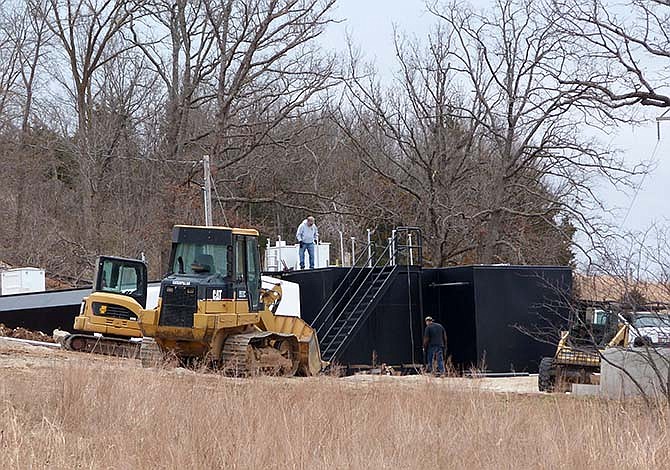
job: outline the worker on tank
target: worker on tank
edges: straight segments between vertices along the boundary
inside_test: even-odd
[[[305,251],[307,251],[309,255],[309,261],[310,269],[314,269],[315,265],[315,244],[318,240],[319,235],[315,220],[313,216],[309,216],[300,224],[297,230],[296,237],[299,243],[299,257],[300,269],[304,269],[305,263],[304,256],[305,258]]]
[[[441,375],[445,374],[444,356],[447,340],[446,331],[442,325],[434,321],[431,316],[426,316],[425,321],[426,326],[423,337],[423,349],[426,356],[426,371],[429,373],[434,372],[434,361],[437,361],[437,372]]]

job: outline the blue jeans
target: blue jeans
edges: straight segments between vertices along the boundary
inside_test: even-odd
[[[445,372],[444,361],[443,356],[444,350],[444,346],[430,345],[427,348],[427,355],[426,359],[427,363],[427,372],[432,372],[433,362],[436,358],[437,362],[437,371],[442,374]]]
[[[307,243],[301,242],[299,250],[299,258],[300,268],[304,270],[305,262],[304,258],[305,256],[305,249],[309,255],[309,259],[310,269],[314,269],[314,262],[315,264],[314,256],[315,250],[314,243]]]

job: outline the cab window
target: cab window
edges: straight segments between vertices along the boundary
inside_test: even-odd
[[[229,277],[228,245],[204,244],[181,243],[175,248],[174,263],[172,267],[172,272],[184,274],[218,274],[224,277]]]
[[[110,260],[107,260],[102,263],[102,272],[100,290],[108,292],[121,293],[126,295],[138,290],[138,277],[137,267],[120,264]]]
[[[261,285],[260,272],[259,257],[256,237],[246,237],[247,282],[250,295],[250,301],[252,310],[260,310],[260,289]]]
[[[146,266],[140,261],[129,260],[110,258],[100,258],[97,265],[93,291],[99,291],[106,292],[128,296],[134,298],[140,305],[144,306],[146,302],[147,279],[146,278]]]
[[[235,267],[236,279],[238,281],[243,281],[246,279],[245,272],[245,248],[244,237],[238,237],[236,245]]]

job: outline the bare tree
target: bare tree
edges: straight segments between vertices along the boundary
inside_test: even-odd
[[[148,2],[142,7],[147,16],[132,25],[133,41],[143,52],[157,77],[161,80],[167,93],[164,136],[165,143],[163,151],[164,158],[171,160],[185,158],[184,148],[196,140],[196,131],[190,118],[191,112],[212,97],[204,97],[203,90],[205,83],[213,81],[216,69],[216,57],[214,43],[214,35],[207,18],[204,0],[196,1],[181,0],[174,2],[160,1]]]
[[[16,181],[17,185],[16,204],[15,241],[19,244],[23,236],[24,215],[26,210],[27,188],[30,172],[38,167],[34,163],[37,152],[30,148],[31,121],[33,117],[33,109],[38,67],[43,58],[50,36],[46,23],[29,4],[24,4],[21,10],[17,9],[11,18],[11,26],[8,30],[8,43],[12,44],[18,55],[19,61],[19,71],[21,87],[21,98],[16,101],[20,104],[20,134],[18,146],[15,151],[21,157],[21,162],[16,167]]]
[[[46,264],[75,278],[87,270],[94,254],[109,250],[130,256],[149,251],[159,274],[166,234],[174,222],[200,222],[202,208],[200,159],[204,152],[213,156],[218,222],[255,225],[290,237],[306,211],[320,216],[320,227],[334,237],[347,226],[360,233],[374,227],[381,238],[392,224],[417,224],[426,230],[431,262],[436,265],[473,262],[566,263],[574,228],[595,231],[586,209],[600,205],[591,190],[593,177],[623,181],[636,170],[621,169],[619,160],[580,133],[582,127],[617,117],[602,108],[603,93],[591,86],[566,80],[574,70],[571,60],[582,46],[573,43],[558,9],[514,0],[498,1],[491,15],[430,3],[438,25],[424,44],[396,34],[399,72],[390,88],[354,60],[344,101],[336,57],[323,51],[317,39],[333,20],[334,0],[153,0],[140,2],[60,0],[3,3],[0,25],[0,114],[3,155],[14,155],[16,160],[1,162],[12,185],[2,193],[11,201],[3,213],[14,223],[8,252],[30,253],[29,244]],[[36,186],[40,195],[26,189],[31,162],[35,162]],[[29,225],[35,238],[22,237]]]
[[[5,6],[3,1],[0,5],[0,44],[0,131],[4,130],[11,125],[12,113],[10,109],[15,103],[15,98],[17,94],[17,89],[21,74],[21,57],[23,42],[17,33],[18,28],[15,22],[20,16],[20,12],[18,8],[14,7],[9,4]]]
[[[591,188],[595,177],[605,178],[614,184],[625,182],[627,177],[644,168],[628,169],[622,160],[584,135],[581,129],[587,126],[597,126],[608,121],[609,115],[598,114],[598,108],[589,89],[580,84],[567,84],[560,79],[572,70],[564,58],[571,43],[569,34],[557,26],[558,15],[542,15],[531,2],[512,0],[497,0],[493,14],[480,14],[464,9],[434,6],[430,9],[451,31],[453,43],[450,59],[458,80],[467,92],[466,106],[460,106],[456,113],[474,122],[474,127],[487,140],[490,150],[484,172],[490,180],[490,190],[486,194],[485,208],[479,215],[484,231],[480,259],[485,262],[496,262],[500,246],[519,243],[504,234],[504,221],[545,220],[549,226],[561,227],[555,221],[561,214],[586,233],[595,232],[591,209],[601,204]],[[542,206],[513,205],[517,195],[544,201]],[[555,237],[565,237],[566,233],[556,230]]]
[[[424,52],[415,42],[395,38],[400,70],[396,88],[389,91],[373,80],[365,80],[366,73],[354,59],[349,84],[356,121],[346,128],[367,167],[408,197],[410,210],[404,214],[425,214],[419,219],[432,238],[434,263],[473,262],[567,262],[569,257],[548,258],[547,241],[556,240],[554,253],[569,251],[575,227],[590,233],[596,232],[589,209],[600,204],[591,189],[594,178],[606,178],[618,184],[636,171],[627,169],[620,159],[580,132],[584,126],[601,124],[594,117],[592,96],[584,86],[562,84],[558,79],[565,72],[564,47],[569,47],[568,36],[552,21],[539,14],[528,1],[500,0],[492,11],[480,14],[465,8],[432,3],[430,10],[439,21]]]
[[[563,83],[588,87],[603,107],[618,108],[636,104],[663,108],[670,106],[670,93],[667,88],[668,78],[668,62],[670,58],[670,3],[665,0],[628,0],[617,4],[598,0],[591,2],[581,2],[569,0],[553,0],[545,3],[547,10],[557,18],[559,26],[570,36],[577,47],[570,58],[576,63],[571,75],[562,78]]]
[[[424,227],[433,264],[439,266],[453,261],[476,247],[463,221],[471,212],[470,202],[475,196],[472,181],[477,160],[471,156],[480,152],[481,139],[477,139],[466,121],[456,119],[453,111],[459,100],[458,87],[452,82],[453,72],[449,59],[451,43],[450,38],[444,29],[437,28],[425,52],[416,41],[403,40],[398,34],[395,39],[396,49],[400,70],[397,80],[398,86],[388,91],[380,84],[374,70],[361,67],[359,58],[352,54],[349,87],[349,108],[339,109],[335,118],[347,135],[353,150],[370,174],[369,180],[375,190],[387,186],[394,189],[392,199],[375,199],[388,218]]]
[[[239,2],[206,2],[207,17],[215,37],[217,50],[217,83],[210,90],[216,98],[216,124],[206,133],[213,150],[217,169],[227,169],[251,156],[257,151],[264,153],[263,145],[276,141],[273,131],[285,120],[297,118],[319,110],[324,105],[319,96],[337,83],[334,57],[322,54],[316,40],[332,20],[330,14],[335,0],[247,0]]]
[[[121,34],[133,19],[139,8],[139,3],[118,0],[112,1],[95,1],[49,0],[45,4],[33,3],[60,44],[60,49],[67,64],[67,73],[60,76],[60,70],[56,69],[57,74],[72,100],[77,122],[75,144],[74,150],[77,155],[78,174],[81,190],[81,200],[82,214],[80,228],[85,240],[95,245],[99,237],[95,235],[97,224],[97,215],[95,209],[98,186],[107,155],[102,155],[92,135],[96,93],[94,77],[101,67],[112,62],[121,54],[134,46],[121,40]]]

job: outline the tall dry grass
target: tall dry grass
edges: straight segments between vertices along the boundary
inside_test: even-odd
[[[0,376],[0,468],[180,469],[373,468],[459,469],[464,468],[512,469],[558,468],[572,469],[667,468],[670,463],[669,414],[667,408],[649,409],[639,405],[548,395],[528,396],[457,391],[437,379],[416,380],[391,379],[376,383],[358,383],[338,378],[288,379],[263,378],[239,380],[214,375],[148,370],[127,366],[96,366],[71,360],[69,365],[54,369],[51,376],[23,371],[2,372]]]

